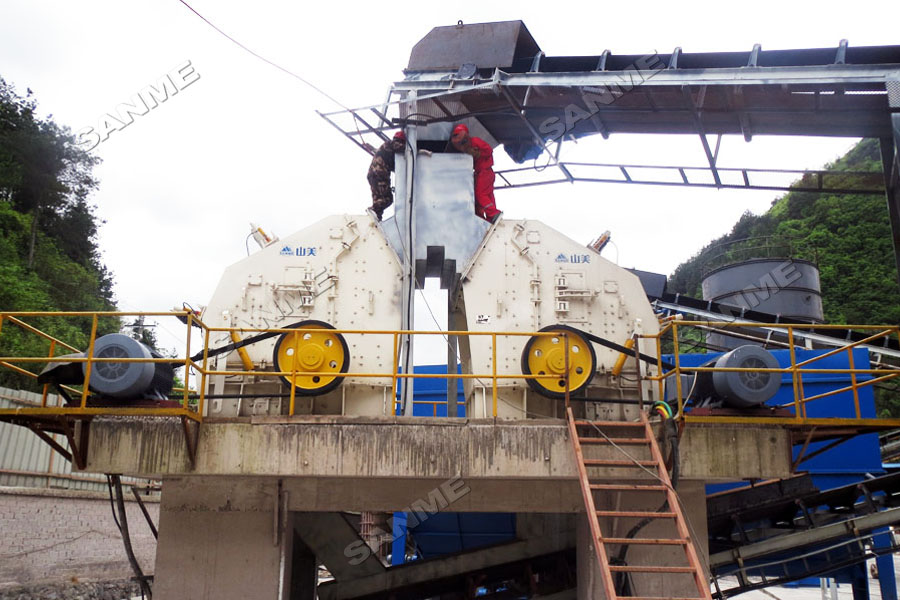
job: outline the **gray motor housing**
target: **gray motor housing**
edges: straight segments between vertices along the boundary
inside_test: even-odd
[[[697,380],[691,395],[697,406],[708,406],[723,405],[735,408],[748,408],[764,404],[774,396],[781,387],[782,373],[764,372],[701,372],[697,374]],[[756,345],[744,345],[702,365],[703,367],[732,368],[779,369],[780,365],[771,353]]]
[[[98,394],[119,399],[141,399],[150,397],[164,399],[173,387],[174,371],[171,365],[161,363],[98,362],[93,363],[89,387]],[[123,334],[115,333],[100,337],[95,341],[93,357],[98,358],[113,358],[146,359],[163,357],[147,346]],[[87,367],[87,363],[82,363],[83,372]]]

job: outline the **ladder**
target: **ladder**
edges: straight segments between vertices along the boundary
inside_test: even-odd
[[[692,579],[696,592],[688,598],[679,596],[677,600],[711,600],[711,593],[685,518],[669,478],[664,461],[646,414],[642,413],[640,422],[577,420],[568,406],[567,419],[570,437],[573,445],[589,524],[607,600],[676,600],[670,596],[653,596],[623,595],[616,590],[615,577],[638,577],[638,583],[643,583],[641,577],[667,576],[665,588],[676,582],[675,577]],[[614,564],[610,562],[611,549],[621,550],[622,546],[650,548],[663,551],[678,545],[685,555],[678,565],[660,564],[647,565],[646,553],[639,564]],[[601,527],[601,518],[609,530],[623,523],[628,528],[642,520],[667,521],[674,533],[671,537],[639,537],[639,532],[633,537],[617,537],[605,536]],[[604,494],[609,493],[627,493],[640,509],[630,507],[623,510],[605,505]],[[597,469],[634,471],[633,477],[590,476],[589,472]],[[616,458],[585,458],[585,451],[595,455],[594,449],[601,449]],[[672,562],[654,556],[653,562]],[[648,501],[655,507],[651,510],[643,508]],[[626,451],[630,457],[618,451],[617,447]],[[665,507],[657,511],[665,500]]]

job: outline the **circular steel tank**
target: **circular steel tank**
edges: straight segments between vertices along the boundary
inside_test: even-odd
[[[702,281],[702,299],[736,307],[732,315],[739,319],[742,309],[780,315],[780,322],[811,322],[820,323],[824,321],[819,272],[815,264],[807,260],[766,258],[749,260],[720,267],[708,273]],[[711,332],[707,337],[707,344],[730,349],[753,342]]]

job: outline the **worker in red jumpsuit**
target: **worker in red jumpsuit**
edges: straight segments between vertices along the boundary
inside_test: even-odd
[[[492,223],[496,222],[500,215],[500,211],[496,208],[494,196],[494,187],[495,175],[493,169],[492,149],[490,145],[480,138],[469,135],[469,128],[463,124],[457,124],[452,131],[451,144],[456,150],[472,155],[474,163],[474,179],[475,213],[482,218]]]

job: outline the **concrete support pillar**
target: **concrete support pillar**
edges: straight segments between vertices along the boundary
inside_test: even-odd
[[[700,556],[705,575],[709,578],[708,566],[709,548],[709,541],[706,502],[706,486],[704,482],[693,480],[684,480],[678,484],[678,494],[682,501],[682,509],[688,522],[689,529],[698,554]]]
[[[276,517],[275,486],[270,486],[269,502],[248,506],[236,500],[234,505],[230,500],[214,509],[203,506],[203,499],[195,496],[203,492],[188,480],[166,480],[160,508],[159,538],[154,585],[154,597],[158,600],[173,600],[187,598],[215,598],[219,600],[242,600],[246,598],[273,600],[290,597],[284,592],[290,588],[290,549],[292,536],[279,531],[287,520]],[[265,490],[259,489],[257,493],[265,495]]]
[[[584,513],[577,516],[576,533],[577,590],[577,600],[615,600],[607,598],[603,588],[602,574],[600,570],[592,538],[589,521]]]
[[[602,578],[592,541],[589,523],[585,515],[579,515],[577,531],[578,600],[606,598],[602,586]],[[706,515],[705,486],[701,481],[683,481],[678,486],[678,494],[681,499],[681,507],[691,530],[691,535],[705,571],[708,558],[708,538]],[[644,597],[673,597],[694,598],[697,593],[696,586],[689,575],[671,575],[641,574],[633,576],[632,582],[636,588],[632,590],[632,594]],[[639,510],[656,511],[661,508],[661,494],[607,492],[594,494],[598,510]],[[629,547],[626,557],[626,563],[634,565],[675,565],[682,566],[687,564],[683,548],[678,546],[642,545]],[[672,520],[655,520],[641,529],[637,537],[654,538],[676,538],[678,534]],[[619,519],[605,518],[600,521],[600,532],[607,537],[625,537],[637,521],[633,519]],[[619,552],[620,546],[610,545],[606,549],[612,559]]]

